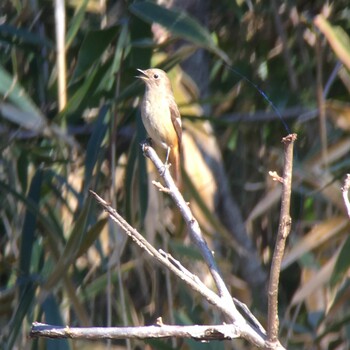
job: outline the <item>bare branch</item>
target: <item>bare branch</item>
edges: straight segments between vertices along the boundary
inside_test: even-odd
[[[163,250],[158,251],[134,228],[122,217],[105,201],[94,192],[90,191],[92,194],[108,213],[112,219],[114,221],[131,237],[133,241],[137,243],[141,248],[145,250],[159,262],[174,273],[193,289],[198,292],[211,304],[219,308],[225,315],[230,317],[232,313],[228,311],[228,306],[220,298],[217,294],[212,291],[203,283],[202,283],[198,277],[194,275],[169,254],[164,252]]]
[[[268,325],[266,349],[274,349],[278,346],[280,346],[278,339],[279,322],[278,315],[278,290],[281,265],[285,247],[286,240],[291,228],[290,206],[293,159],[293,150],[294,142],[297,138],[296,134],[291,134],[281,140],[285,144],[284,163],[282,198],[279,227],[272,263],[270,277],[268,295]]]
[[[242,317],[235,307],[231,296],[222,278],[211,251],[209,249],[206,242],[203,237],[197,220],[194,218],[190,209],[174,182],[167,167],[162,163],[155,151],[148,142],[144,142],[141,146],[145,155],[154,163],[159,173],[163,178],[168,190],[169,195],[171,196],[179,209],[184,219],[189,230],[189,233],[192,240],[196,245],[201,253],[205,261],[208,266],[217,287],[220,296],[224,301],[227,310],[231,310],[230,321],[238,320],[242,321]]]
[[[235,325],[218,325],[214,326],[208,325],[177,326],[161,324],[141,327],[89,327],[85,328],[81,327],[55,326],[34,322],[30,334],[31,338],[43,337],[56,338],[93,339],[91,340],[104,339],[134,339],[167,338],[171,337],[182,338],[191,338],[198,341],[225,340],[231,340],[240,337],[240,332]]]
[[[235,326],[239,336],[249,341],[260,348],[264,346],[266,338],[265,331],[253,322],[251,324],[245,320],[235,307],[232,310],[226,299],[219,296],[208,288],[198,277],[194,275],[179,262],[170,255],[162,250],[157,250],[135,229],[128,224],[114,209],[94,192],[90,191],[98,201],[109,214],[113,221],[114,221],[143,249],[174,273],[193,289],[199,293],[210,303],[218,308]],[[235,315],[235,321],[232,320],[232,315]],[[144,338],[141,334],[138,338]]]

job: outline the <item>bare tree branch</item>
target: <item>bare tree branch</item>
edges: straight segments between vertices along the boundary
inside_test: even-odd
[[[210,326],[212,325],[175,326],[162,324],[150,326],[138,327],[89,327],[85,328],[79,327],[57,326],[52,326],[45,324],[34,322],[29,336],[35,338],[39,337],[58,338],[90,339],[94,340],[101,339],[134,339],[167,338],[171,337],[184,338],[191,338],[198,341],[223,340],[231,340],[240,337],[241,333],[235,325],[220,325]]]
[[[230,315],[231,321],[239,320],[243,318],[237,311],[231,296],[222,278],[211,251],[209,249],[206,242],[203,237],[197,220],[193,216],[191,210],[185,201],[182,195],[176,186],[170,174],[169,169],[166,168],[159,158],[155,151],[150,145],[150,144],[146,142],[141,145],[144,153],[155,165],[159,173],[163,178],[168,190],[169,194],[175,202],[183,217],[189,230],[189,233],[192,240],[198,248],[208,266],[216,285],[221,298],[225,299],[226,308],[232,310],[231,317]]]
[[[291,228],[290,206],[293,160],[293,150],[294,142],[297,138],[296,134],[291,134],[281,140],[285,144],[284,161],[284,169],[282,181],[282,199],[280,217],[279,226],[275,248],[273,256],[270,277],[268,295],[268,325],[266,349],[274,349],[280,345],[278,339],[279,324],[278,313],[278,290],[281,265],[285,247],[286,240]]]

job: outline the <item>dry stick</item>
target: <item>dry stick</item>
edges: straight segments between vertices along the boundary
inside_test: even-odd
[[[141,327],[91,327],[85,328],[79,327],[57,326],[54,328],[50,325],[34,322],[32,328],[30,335],[33,338],[39,337],[58,338],[91,339],[97,340],[100,339],[139,339],[162,338],[176,337],[187,338],[191,338],[198,341],[223,340],[231,340],[240,337],[240,333],[235,325],[210,325],[174,326],[161,323],[157,325]]]
[[[266,349],[274,349],[280,346],[278,339],[279,324],[278,313],[278,290],[281,265],[285,247],[286,240],[291,228],[290,206],[293,159],[293,150],[294,142],[297,138],[297,134],[291,134],[281,140],[285,146],[284,158],[285,160],[283,178],[282,199],[280,215],[279,226],[275,248],[273,256],[269,282],[268,297],[268,323]]]

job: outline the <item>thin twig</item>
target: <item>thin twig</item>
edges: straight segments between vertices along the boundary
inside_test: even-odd
[[[279,347],[278,334],[279,329],[278,308],[278,290],[281,265],[285,247],[286,240],[291,228],[290,205],[292,177],[293,155],[293,150],[294,142],[297,138],[296,134],[291,134],[281,140],[285,144],[284,161],[283,183],[282,194],[282,199],[279,226],[275,248],[273,256],[269,282],[268,297],[268,323],[266,349],[275,349],[277,344]]]

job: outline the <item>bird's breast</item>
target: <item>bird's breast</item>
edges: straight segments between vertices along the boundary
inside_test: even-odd
[[[149,135],[156,143],[164,148],[173,147],[177,141],[176,137],[177,137],[171,118],[169,103],[167,97],[159,93],[150,93],[152,94],[146,93],[143,100],[141,113],[143,122],[147,132]]]

